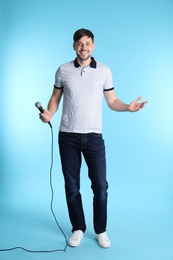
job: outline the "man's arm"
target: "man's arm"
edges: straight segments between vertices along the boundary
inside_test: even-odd
[[[40,113],[40,118],[43,122],[47,123],[47,122],[51,121],[51,120],[53,116],[56,112],[59,106],[60,101],[62,96],[63,90],[63,89],[54,88],[53,91],[52,95],[48,103],[47,109],[44,110],[44,113]]]
[[[148,101],[146,101],[139,103],[139,101],[143,98],[141,97],[140,97],[133,101],[129,104],[126,104],[122,102],[122,101],[118,99],[113,89],[109,91],[104,91],[105,98],[108,105],[110,109],[120,112],[124,111],[135,112],[143,108],[147,102]]]

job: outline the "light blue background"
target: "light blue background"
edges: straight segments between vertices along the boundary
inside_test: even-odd
[[[20,250],[8,252],[0,252],[0,259],[68,259],[151,260],[173,260],[173,254],[173,140],[173,107],[172,103],[173,87],[173,0],[125,0],[89,1],[69,0],[64,1],[54,0],[0,0],[0,97],[1,117],[0,140],[1,167],[0,174],[0,248],[22,246],[31,249],[37,249],[46,250],[64,247],[65,241],[55,224],[49,208],[51,194],[49,184],[49,176],[51,137],[49,126],[40,122],[38,118],[38,111],[33,104],[39,100],[45,108],[53,88],[55,72],[59,65],[73,59],[75,54],[72,48],[72,38],[74,31],[82,27],[88,28],[94,32],[96,47],[93,54],[96,59],[108,65],[112,70],[116,94],[122,100],[127,103],[141,95],[149,102],[145,108],[137,113],[117,113],[109,110],[104,101],[103,108],[103,134],[106,142],[109,186],[108,227],[107,231],[113,245],[109,250],[104,250],[98,247],[94,238],[92,223],[92,194],[85,164],[82,168],[81,187],[88,229],[80,247],[75,249],[68,248],[66,253],[40,254],[30,254]],[[53,182],[55,194],[54,209],[59,222],[68,238],[71,234],[64,194],[64,187],[57,145],[57,136],[60,117],[60,112],[54,116],[52,122],[54,130],[54,155]]]

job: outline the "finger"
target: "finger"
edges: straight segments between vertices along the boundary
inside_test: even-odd
[[[139,109],[143,108],[147,103],[147,101],[140,103]]]
[[[149,102],[145,101],[141,103],[143,107]]]
[[[136,100],[137,102],[141,100],[142,98],[142,96],[138,97]]]

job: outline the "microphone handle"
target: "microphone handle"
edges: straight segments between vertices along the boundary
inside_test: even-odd
[[[38,106],[39,111],[42,113],[44,113],[44,110],[41,105],[39,108]]]
[[[44,108],[43,110],[42,106],[41,106],[38,108],[41,113],[44,113]],[[47,122],[50,126],[52,129],[52,126],[50,122],[51,121]]]

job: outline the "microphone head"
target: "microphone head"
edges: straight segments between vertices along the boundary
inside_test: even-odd
[[[44,113],[44,108],[43,110],[42,106],[40,102],[36,102],[35,104],[36,108],[38,108],[41,113]],[[50,126],[52,129],[52,126],[50,122],[47,122]]]
[[[38,109],[42,107],[41,103],[40,102],[36,102],[35,105]]]

